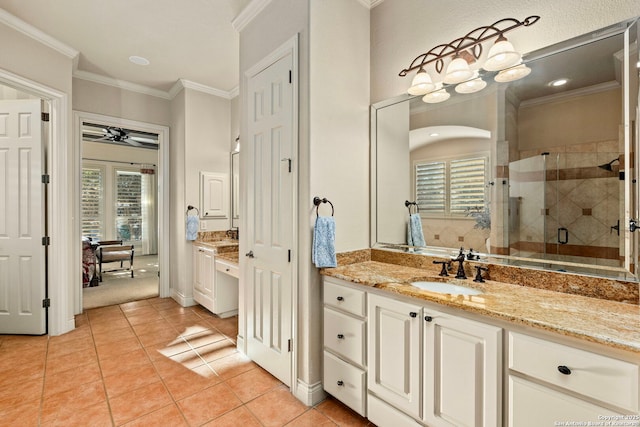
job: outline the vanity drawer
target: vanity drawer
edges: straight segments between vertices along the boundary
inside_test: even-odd
[[[239,270],[238,266],[226,262],[221,260],[216,260],[215,265],[216,270],[234,277],[239,278]]]
[[[630,363],[582,350],[517,333],[509,332],[509,367],[512,371],[516,371],[606,403],[636,412],[639,407],[638,387],[640,379],[638,366]]]
[[[364,366],[365,360],[365,338],[366,334],[365,325],[365,321],[357,319],[341,313],[329,308],[324,308],[324,343],[325,347],[359,365]]]
[[[366,379],[365,372],[325,351],[324,354],[324,370],[323,379],[324,389],[339,400],[361,415],[366,417]]]
[[[366,314],[366,307],[365,303],[366,299],[366,294],[365,292],[337,284],[332,283],[325,278],[323,287],[324,293],[324,304],[331,306],[363,318]]]

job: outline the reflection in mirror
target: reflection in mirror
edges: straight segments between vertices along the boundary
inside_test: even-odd
[[[239,219],[240,221],[239,212],[239,151],[235,151],[231,153],[231,210],[232,214],[231,219],[231,227],[235,228],[239,227]]]
[[[450,99],[440,104],[426,104],[419,98],[401,97],[374,105],[372,111],[372,242],[407,246],[411,231],[406,201],[417,202],[426,248],[407,248],[426,253],[438,248],[453,251],[462,246],[506,262],[548,269],[636,279],[637,239],[628,226],[630,219],[637,219],[636,186],[634,165],[638,151],[632,137],[638,97],[638,30],[634,20],[526,55],[525,62],[532,71],[528,77],[511,83],[495,83],[490,72],[482,76],[488,84],[483,91],[473,94],[458,94],[449,88]]]

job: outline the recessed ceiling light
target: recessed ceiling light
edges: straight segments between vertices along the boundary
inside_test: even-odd
[[[432,133],[428,135],[431,137],[435,137],[439,136],[439,133]]]
[[[129,57],[129,61],[135,64],[145,66],[150,64],[150,61],[143,57],[134,55]]]
[[[556,87],[562,86],[568,83],[568,79],[564,78],[562,78],[553,81],[549,83],[549,86]]]

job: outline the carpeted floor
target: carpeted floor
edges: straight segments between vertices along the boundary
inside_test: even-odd
[[[159,295],[158,270],[158,259],[157,255],[147,255],[134,258],[134,278],[130,278],[130,271],[126,270],[107,272],[103,272],[103,280],[99,286],[93,287],[83,288],[83,309],[89,309],[93,308],[119,304],[132,301],[156,297]],[[108,263],[105,269],[109,269]]]

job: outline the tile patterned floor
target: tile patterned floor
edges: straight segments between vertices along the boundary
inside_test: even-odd
[[[171,299],[155,298],[89,310],[76,318],[77,329],[62,336],[50,337],[33,337],[0,335],[0,425],[5,426],[203,426],[365,426],[372,425],[331,397],[310,409],[292,396],[287,387],[235,349],[237,318],[220,319],[199,306],[184,309]]]

